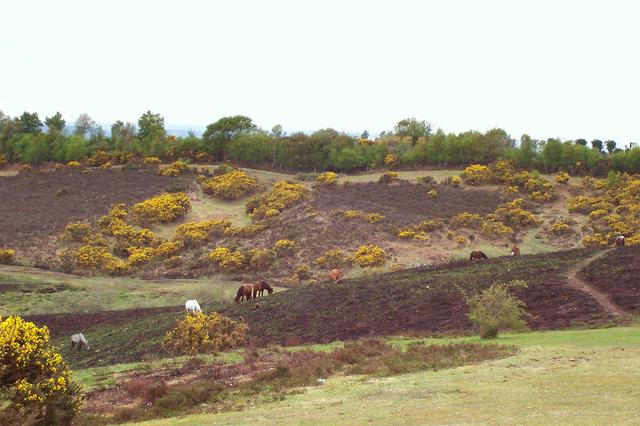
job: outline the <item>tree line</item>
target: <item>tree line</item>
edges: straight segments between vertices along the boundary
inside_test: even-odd
[[[179,159],[206,161],[230,161],[240,165],[294,171],[330,171],[353,172],[383,167],[388,154],[395,154],[397,167],[416,168],[428,166],[447,167],[461,167],[475,163],[486,164],[502,159],[512,160],[517,167],[551,172],[566,170],[572,173],[606,174],[610,170],[633,173],[640,172],[640,148],[621,150],[615,141],[586,140],[562,141],[558,139],[536,140],[525,134],[517,142],[502,129],[496,128],[485,132],[471,131],[456,133],[446,133],[441,129],[434,130],[430,123],[412,118],[399,121],[392,130],[383,132],[373,140],[365,130],[358,137],[331,129],[321,129],[309,134],[301,132],[285,133],[279,124],[268,130],[257,127],[249,117],[239,115],[224,117],[208,125],[201,137],[190,131],[186,137],[176,137],[167,133],[162,115],[146,111],[135,123],[116,121],[111,127],[109,134],[86,114],[81,114],[72,126],[68,126],[59,112],[41,122],[37,113],[25,112],[19,116],[12,118],[0,112],[0,154],[6,161],[34,164],[49,162],[81,161],[97,151],[128,153],[142,157],[158,157],[168,161]]]

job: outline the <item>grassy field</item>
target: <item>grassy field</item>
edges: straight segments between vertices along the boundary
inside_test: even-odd
[[[114,278],[101,276],[91,277],[81,277],[17,266],[0,265],[0,317],[12,314],[26,315],[64,313],[87,313],[105,311],[182,305],[185,300],[195,298],[204,306],[216,302],[233,300],[238,287],[238,282],[209,278],[186,280],[143,280],[131,277],[120,277]]]
[[[186,416],[135,424],[146,425],[257,424],[409,424],[637,424],[640,420],[637,404],[640,397],[640,326],[591,330],[574,330],[502,335],[495,343],[521,346],[521,353],[505,359],[447,370],[417,373],[378,379],[356,376],[330,378],[321,386],[307,388],[304,393],[288,397],[284,400],[260,405],[245,411]],[[395,339],[395,343],[407,343],[411,340]]]

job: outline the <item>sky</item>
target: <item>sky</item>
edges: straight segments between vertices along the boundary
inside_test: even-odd
[[[223,116],[244,114],[266,130],[280,123],[286,131],[318,129],[328,127],[354,134],[366,129],[373,134],[390,129],[400,119],[415,116],[449,132],[503,128],[516,139],[525,132],[536,138],[616,140],[619,145],[640,141],[640,58],[638,54],[640,1],[592,1],[493,1],[326,0],[140,1],[0,0],[0,110],[14,117],[25,111],[38,112],[41,119],[60,111],[69,123],[86,111],[96,122],[135,121],[147,110],[163,115],[167,125],[204,126]]]

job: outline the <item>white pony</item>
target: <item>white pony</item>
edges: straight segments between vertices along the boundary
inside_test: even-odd
[[[197,301],[198,300],[187,300],[185,304],[185,308],[187,313],[195,313],[200,312],[202,311],[200,306]]]
[[[88,350],[89,346],[88,342],[82,333],[76,333],[78,334],[73,334],[71,337],[71,346],[73,350],[77,345],[78,350],[81,350],[83,346],[84,347]]]

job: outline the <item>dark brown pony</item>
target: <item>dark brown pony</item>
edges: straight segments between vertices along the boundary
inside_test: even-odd
[[[253,298],[262,297],[263,297],[264,290],[268,290],[267,291],[269,295],[273,293],[273,290],[265,281],[261,280],[253,284]]]
[[[520,250],[518,246],[519,245],[514,245],[511,250],[511,256],[520,255]]]
[[[238,303],[244,299],[248,300],[252,298],[253,298],[254,286],[253,284],[244,283],[244,284],[240,286],[237,292],[235,299],[234,299],[236,303]]]
[[[475,260],[488,259],[488,257],[481,251],[472,251],[469,258],[471,260]]]

